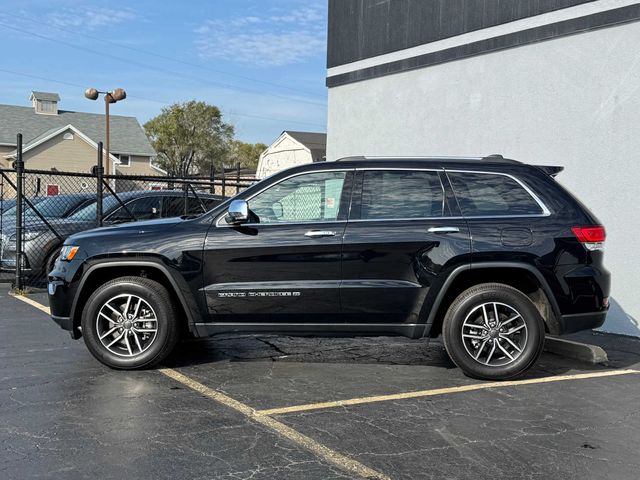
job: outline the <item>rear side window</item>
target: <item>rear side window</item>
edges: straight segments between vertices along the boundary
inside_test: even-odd
[[[466,216],[492,216],[515,215],[536,215],[544,213],[541,206],[523,186],[512,178],[504,175],[485,173],[447,172],[462,212]]]
[[[421,171],[394,171],[365,171],[363,180],[361,210],[361,219],[396,219],[442,217],[444,193],[441,181],[437,172]]]

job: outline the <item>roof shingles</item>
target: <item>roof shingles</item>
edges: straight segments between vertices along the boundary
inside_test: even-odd
[[[33,107],[24,107],[9,105],[0,105],[0,145],[16,145],[16,133],[22,133],[24,145],[29,143],[46,132],[71,124],[95,142],[103,141],[105,133],[105,117],[101,114],[78,112],[59,110],[57,115],[40,115],[35,113]],[[147,156],[156,156],[156,153],[136,118],[122,116],[110,115],[110,151],[116,154],[125,154]]]

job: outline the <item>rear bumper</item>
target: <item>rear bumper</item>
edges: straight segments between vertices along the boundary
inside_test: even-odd
[[[562,325],[562,334],[568,334],[580,331],[598,328],[604,324],[607,314],[607,310],[599,312],[583,313],[576,314],[562,315],[561,319]]]

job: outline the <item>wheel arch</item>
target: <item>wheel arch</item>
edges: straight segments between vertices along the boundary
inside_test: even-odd
[[[518,262],[481,262],[473,264],[460,266],[451,272],[438,293],[429,312],[425,325],[424,336],[435,336],[440,333],[443,319],[451,302],[463,291],[476,284],[493,282],[506,284],[518,289],[528,296],[540,313],[544,321],[547,332],[553,334],[562,334],[560,311],[548,283],[540,271],[530,264]]]
[[[195,302],[191,294],[180,286],[167,267],[158,261],[148,260],[117,260],[90,265],[79,282],[78,289],[72,304],[71,311],[72,337],[78,339],[81,335],[79,327],[84,306],[96,287],[112,279],[127,276],[136,276],[153,279],[164,286],[169,292],[179,313],[183,314],[187,321],[181,324],[190,332],[195,332],[195,324],[201,321],[199,312],[195,309]]]

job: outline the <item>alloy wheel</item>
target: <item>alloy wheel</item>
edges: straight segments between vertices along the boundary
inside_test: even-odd
[[[158,331],[158,320],[154,310],[149,303],[139,296],[128,294],[121,294],[110,299],[103,304],[98,313],[96,320],[96,331],[101,344],[110,352],[121,357],[135,357],[149,349],[156,339]]]
[[[526,324],[521,314],[512,306],[499,302],[488,302],[474,307],[464,320],[461,333],[464,346],[469,355],[480,364],[492,367],[501,367],[515,362],[523,352],[527,343],[528,333]]]

